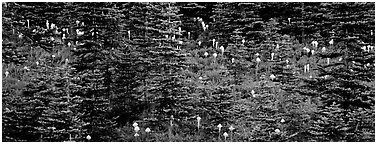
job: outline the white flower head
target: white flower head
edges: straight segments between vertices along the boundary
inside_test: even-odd
[[[283,123],[286,121],[283,119],[282,118],[280,122]]]
[[[205,52],[204,55],[206,57],[209,55],[208,52]]]
[[[274,74],[271,74],[270,77],[272,80],[276,78]]]
[[[332,38],[329,43],[331,45],[335,44],[334,43],[334,40]]]
[[[91,136],[89,135],[87,135],[86,139],[89,140],[91,139]]]
[[[275,133],[280,133],[281,131],[279,129],[275,129]]]
[[[150,128],[146,128],[145,131],[147,133],[151,132]]]
[[[235,129],[233,126],[230,126],[229,129],[231,132]]]
[[[133,125],[133,127],[137,127],[139,125],[135,122]]]
[[[226,132],[225,131],[223,135],[225,138],[228,137],[228,133]]]
[[[322,52],[325,52],[326,50],[326,48],[324,46],[322,49]]]
[[[135,127],[134,128],[135,132],[137,132],[141,129],[137,126]]]
[[[256,60],[258,63],[261,62],[261,58],[260,60],[259,56]]]
[[[217,126],[220,130],[222,127],[222,125],[220,124]]]
[[[198,116],[197,119],[199,122],[201,119],[201,117]]]
[[[134,136],[136,137],[141,136],[137,133],[135,133]]]

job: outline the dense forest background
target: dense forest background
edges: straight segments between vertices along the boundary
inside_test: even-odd
[[[362,2],[336,3],[298,3],[294,2],[246,3],[61,3],[19,3],[7,2],[2,5],[2,141],[206,141],[303,141],[307,142],[326,141],[375,141],[375,63],[374,59],[375,31],[375,4]]]

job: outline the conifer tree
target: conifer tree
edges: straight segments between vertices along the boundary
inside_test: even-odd
[[[113,77],[112,70],[114,70],[114,61],[118,60],[119,56],[115,53],[119,46],[119,34],[115,32],[119,30],[118,22],[120,18],[120,15],[117,9],[113,8],[114,3],[74,3],[76,8],[72,11],[72,16],[76,17],[70,23],[75,26],[72,28],[77,32],[72,41],[77,41],[76,48],[72,51],[77,60],[71,65],[78,70],[76,74],[80,75],[80,81],[74,84],[81,86],[80,90],[73,94],[82,97],[83,101],[80,107],[80,111],[84,114],[78,118],[88,124],[82,127],[85,131],[82,135],[84,139],[87,135],[91,136],[93,141],[110,141],[114,135],[113,131],[116,124],[115,120],[116,116],[110,115],[114,98],[113,89]],[[83,36],[78,33],[83,31]]]
[[[365,9],[369,9],[373,7],[367,3],[338,3],[333,6],[333,13],[330,18],[341,22],[336,26],[330,28],[336,28],[337,32],[333,38],[337,40],[334,50],[321,55],[322,58],[330,57],[336,59],[331,65],[321,65],[319,68],[321,77],[314,80],[306,80],[306,94],[311,96],[318,97],[320,101],[319,106],[319,111],[314,119],[315,122],[312,128],[311,134],[315,135],[318,141],[370,141],[374,134],[373,127],[369,121],[373,120],[374,102],[374,98],[370,97],[375,94],[371,86],[374,73],[371,71],[374,69],[372,65],[367,66],[367,63],[374,63],[373,59],[374,53],[369,53],[360,49],[363,45],[362,41],[368,41],[367,37],[358,37],[368,35],[371,27],[368,16],[366,17],[362,14]],[[370,129],[363,127],[362,124],[369,125]],[[360,21],[355,21],[354,17],[359,17]],[[363,7],[364,10],[357,9]],[[355,115],[356,112],[361,114]]]

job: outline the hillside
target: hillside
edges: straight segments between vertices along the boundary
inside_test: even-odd
[[[100,142],[131,142],[135,141],[150,142],[215,142],[220,141],[235,142],[375,142],[375,49],[375,4],[366,2],[310,3],[283,2],[255,3],[156,3],[115,3],[70,3],[28,3],[2,2],[2,142],[20,141],[35,142],[91,141]]]

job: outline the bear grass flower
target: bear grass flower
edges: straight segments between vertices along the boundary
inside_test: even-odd
[[[137,125],[136,127],[134,127],[135,132],[137,133],[140,129]]]
[[[146,128],[145,131],[147,133],[151,132],[150,128]]]

